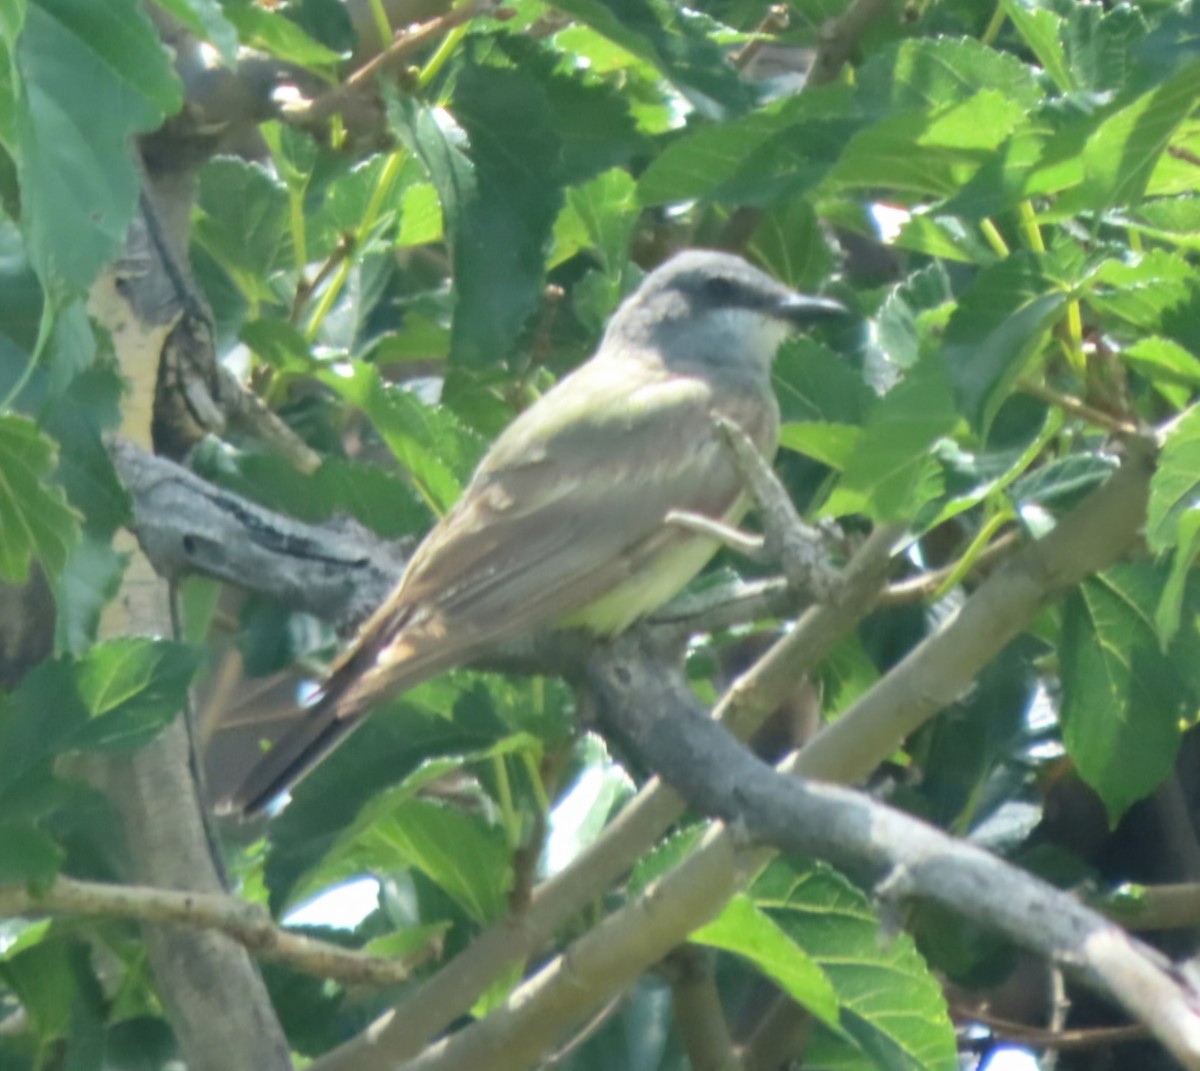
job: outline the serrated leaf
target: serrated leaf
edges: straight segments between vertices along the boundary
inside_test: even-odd
[[[722,198],[745,202],[763,199],[781,186],[810,185],[828,170],[860,120],[852,117],[852,100],[845,86],[824,86],[765,106],[738,119],[708,126],[700,126],[672,142],[656,156],[638,180],[638,199],[645,206],[682,202],[703,197]],[[788,172],[783,183],[768,182],[764,173]]]
[[[554,225],[555,250],[548,262],[549,267],[568,259],[584,249],[595,249],[605,273],[619,279],[628,261],[630,239],[637,223],[636,183],[625,170],[613,169],[603,173],[584,185],[570,188],[566,194],[566,203]]]
[[[1192,346],[1200,335],[1200,291],[1196,285],[1194,268],[1183,255],[1163,249],[1152,249],[1144,253],[1128,255],[1120,260],[1107,260],[1098,265],[1086,281],[1088,303],[1101,312],[1115,316],[1150,334],[1160,334],[1172,338],[1185,346]]]
[[[974,39],[947,37],[909,39],[880,50],[858,72],[858,99],[867,111],[876,116],[915,108],[927,110],[967,101],[980,92],[1002,86],[1008,97],[1028,110],[1040,102],[1041,96],[1033,70],[1012,55],[989,47]]]
[[[103,609],[119,593],[121,581],[130,558],[130,554],[115,552],[109,539],[99,539],[86,535],[75,545],[55,586],[55,607],[56,613],[55,650],[71,654],[83,654],[96,638]]]
[[[154,129],[182,105],[181,88],[155,30],[136,0],[115,0],[100,4],[83,4],[65,0],[41,0],[31,5],[18,45],[17,62],[26,95],[16,119],[17,168],[22,194],[22,223],[32,263],[56,304],[83,292],[98,272],[118,252],[134,214],[141,183],[130,145],[132,135]]]
[[[1195,667],[1200,639],[1192,630],[1180,634],[1171,649],[1164,654],[1154,621],[1165,578],[1163,569],[1146,563],[1119,566],[1084,582],[1065,603],[1059,650],[1062,667],[1063,698],[1060,713],[1064,742],[1082,777],[1101,797],[1114,824],[1130,805],[1150,793],[1173,768],[1184,720],[1193,712],[1198,696]]]
[[[1155,626],[1161,643],[1165,649],[1175,640],[1181,625],[1182,611],[1191,570],[1200,551],[1200,511],[1191,510],[1181,517],[1177,533],[1177,544],[1171,557],[1171,568],[1155,613]]]
[[[773,366],[772,386],[779,401],[784,424],[818,421],[836,424],[856,425],[862,422],[866,414],[876,401],[875,395],[856,371],[830,349],[809,338],[799,338],[781,347]]]
[[[1068,92],[1076,87],[1061,38],[1063,20],[1049,8],[1028,6],[1020,0],[1001,0],[1004,11],[1033,53],[1061,92]]]
[[[457,76],[454,102],[456,127],[447,115],[394,97],[389,103],[389,118],[403,141],[424,163],[439,196],[452,257],[455,307],[451,341],[451,360],[472,366],[501,361],[508,353],[520,329],[539,305],[544,271],[543,252],[563,198],[559,164],[562,141],[553,131],[545,90],[533,78],[518,71],[470,63]],[[519,131],[509,121],[513,114],[527,116]]]
[[[829,979],[818,964],[745,894],[739,894],[729,901],[718,917],[689,936],[690,941],[734,953],[749,960],[793,999],[831,1029],[839,1033],[837,995]]]
[[[79,520],[67,504],[61,489],[46,482],[57,460],[54,444],[40,433],[33,422],[21,417],[0,415],[0,578],[15,582],[26,580],[31,559],[37,556],[54,578],[60,573],[79,534]]]
[[[1200,385],[1200,360],[1184,347],[1169,339],[1152,337],[1140,339],[1121,352],[1122,359],[1126,363],[1149,377],[1157,390],[1172,385],[1193,389]],[[1186,390],[1182,396],[1186,397]]]
[[[659,0],[563,0],[559,8],[659,70],[663,75],[692,96],[696,103],[717,104],[736,113],[751,104],[751,91],[739,78],[724,53],[708,34],[714,26],[711,20],[697,12]]]
[[[841,1007],[840,1026],[870,1053],[887,1052],[890,1060],[877,1066],[922,1068],[949,1071],[957,1068],[955,1037],[942,990],[906,934],[881,941],[880,924],[863,894],[844,878],[823,864],[801,865],[777,859],[751,886],[749,896],[823,971],[835,989]],[[873,1067],[851,1042],[822,1029],[807,1048],[804,1062],[815,1069]]]
[[[384,384],[376,369],[354,361],[349,374],[323,370],[316,373],[319,379],[365,413],[396,458],[405,468],[422,497],[437,514],[442,515],[452,506],[484,451],[484,441],[459,422],[448,409],[424,404],[411,392]]]
[[[260,300],[272,300],[275,296],[267,284],[267,276],[284,262],[289,232],[289,201],[284,185],[261,165],[227,157],[221,157],[210,162],[201,172],[197,198],[198,212],[191,235],[237,282],[247,296]]]

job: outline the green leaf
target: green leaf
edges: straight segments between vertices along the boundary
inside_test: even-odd
[[[387,796],[369,809],[361,821],[330,853],[331,862],[344,852],[353,855],[355,866],[384,875],[406,865],[416,867],[451,896],[471,919],[482,924],[501,917],[507,908],[506,895],[511,882],[510,855],[501,831],[483,824],[479,818],[439,803],[412,798],[389,804]]]
[[[32,263],[56,303],[83,292],[98,272],[119,251],[136,208],[141,181],[130,146],[132,135],[154,129],[182,105],[181,88],[155,30],[136,0],[88,4],[64,0],[39,0],[29,8],[16,56],[25,92],[24,106],[17,117],[17,168],[22,194],[22,223]]]
[[[962,297],[947,326],[943,353],[959,408],[975,429],[986,429],[1008,391],[1052,325],[1060,318],[1067,304],[1067,294],[1048,278],[1037,256],[1019,252],[996,265],[979,271],[970,289]]]
[[[69,1028],[71,1011],[77,991],[75,972],[72,968],[69,943],[60,937],[52,940],[45,940],[25,948],[18,954],[0,963],[0,977],[14,993],[27,1014],[32,1032],[43,1044],[64,1036]]]
[[[447,511],[459,497],[462,488],[484,452],[484,442],[456,419],[447,408],[424,404],[411,391],[385,385],[376,369],[355,362],[349,375],[330,370],[317,372],[317,378],[366,414],[395,457],[405,468],[423,499],[439,515]]]
[[[75,671],[78,689],[91,720],[74,738],[73,746],[85,750],[131,750],[144,744],[182,711],[187,699],[187,691],[198,664],[196,652],[184,645],[169,641],[130,637],[96,644],[79,663]]]
[[[231,67],[236,66],[239,43],[236,29],[223,12],[219,0],[154,0],[157,4],[179,19],[197,37],[210,41],[218,50],[224,63]]]
[[[847,188],[880,187],[911,195],[942,197],[955,193],[991,156],[992,152],[1027,118],[1021,104],[995,90],[982,90],[969,100],[952,104],[934,112],[891,112],[877,123],[853,135],[829,177]]]
[[[1146,538],[1150,549],[1158,554],[1175,547],[1182,519],[1200,508],[1200,406],[1193,406],[1171,429],[1165,440],[1151,483],[1146,525]]]
[[[560,0],[559,9],[592,28],[630,53],[655,67],[696,102],[711,108],[714,103],[736,113],[749,105],[752,99],[750,89],[743,83],[721,49],[709,36],[714,24],[706,17],[684,7],[657,0]]]
[[[267,301],[275,299],[267,278],[274,269],[285,266],[289,250],[289,200],[283,184],[260,165],[228,157],[218,157],[201,170],[197,199],[198,211],[191,235],[237,282],[244,294],[253,299]]]
[[[681,202],[703,197],[727,197],[743,201],[761,199],[776,186],[764,182],[764,170],[781,171],[790,166],[793,173],[785,186],[812,184],[826,172],[859,122],[852,118],[852,100],[845,86],[824,86],[767,105],[740,118],[719,124],[701,125],[673,141],[655,157],[638,180],[639,203],[648,206]],[[808,167],[808,176],[798,174]]]
[[[433,515],[408,482],[396,473],[376,465],[327,456],[315,472],[301,473],[288,461],[275,455],[241,453],[215,443],[201,443],[191,456],[193,469],[201,476],[270,508],[316,524],[340,514],[351,516],[378,534],[389,539],[424,533],[433,525]]]
[[[772,385],[780,404],[784,424],[816,421],[850,425],[860,424],[876,400],[874,394],[855,370],[836,353],[812,339],[802,337],[782,346],[773,365]]]
[[[60,488],[47,484],[46,480],[55,467],[56,453],[54,445],[40,433],[32,422],[21,417],[0,415],[0,578],[21,582],[27,577],[31,559],[37,556],[54,578],[60,573],[79,534],[79,525]]]
[[[1141,338],[1121,352],[1125,363],[1149,378],[1156,389],[1172,400],[1178,398],[1186,401],[1190,392],[1200,385],[1200,360],[1185,348],[1172,340],[1157,337]],[[1180,388],[1179,392],[1171,391],[1173,387]]]
[[[455,303],[451,348],[452,361],[473,365],[499,362],[508,354],[520,329],[539,305],[544,271],[543,254],[563,197],[558,167],[562,141],[553,131],[545,90],[533,79],[517,70],[486,67],[471,63],[460,72],[455,85],[454,114],[462,129],[455,128],[445,115],[393,97],[388,114],[402,141],[423,160],[440,198],[452,256]],[[528,118],[518,129],[509,121],[516,113]],[[470,147],[469,157],[460,144],[464,134]]]
[[[637,222],[636,183],[625,170],[613,169],[603,173],[584,185],[570,188],[566,194],[566,203],[556,220],[554,229],[555,249],[548,261],[549,267],[564,261],[585,249],[595,250],[606,274],[619,280],[628,262],[630,240]]]
[[[815,290],[829,274],[833,266],[834,254],[818,222],[815,210],[807,199],[793,196],[763,213],[746,249],[769,272],[795,289],[804,291]]]
[[[65,859],[65,853],[45,831],[28,826],[0,823],[0,883],[21,883],[28,884],[35,888],[47,886],[58,873]]]
[[[55,634],[55,649],[63,653],[84,654],[96,638],[103,609],[117,594],[131,555],[114,551],[108,538],[100,539],[86,533],[72,550],[55,586],[56,629]]]
[[[845,470],[856,450],[863,431],[854,425],[819,422],[785,423],[780,430],[780,446],[802,454],[840,471]]]
[[[968,101],[981,91],[1001,88],[1009,98],[1026,109],[1031,109],[1040,103],[1042,95],[1032,69],[1009,53],[998,51],[970,38],[947,37],[913,38],[882,49],[868,60],[858,73],[858,99],[866,111],[876,116],[913,109],[930,110]]]
[[[832,516],[861,512],[880,520],[910,519],[941,490],[936,463],[929,452],[934,443],[953,429],[957,421],[952,401],[949,378],[942,360],[935,355],[920,362],[871,410],[839,481],[822,511]]]
[[[1191,113],[1200,90],[1200,61],[1184,67],[1170,79],[1107,118],[1088,140],[1083,155],[1086,176],[1085,193],[1092,207],[1101,208],[1114,204],[1126,204],[1140,197],[1160,156],[1165,150],[1177,128]]]
[[[1164,335],[1190,348],[1200,336],[1200,290],[1197,286],[1194,268],[1183,255],[1163,249],[1152,249],[1141,254],[1130,254],[1119,260],[1105,260],[1086,279],[1086,297],[1088,304],[1101,312],[1123,320],[1147,333]]]
[[[844,878],[823,864],[804,865],[777,859],[751,886],[749,896],[823,971],[836,992],[841,1008],[840,1025],[868,1053],[886,1052],[888,1058],[876,1066],[890,1068],[920,1068],[953,1071],[958,1067],[954,1031],[948,1016],[943,991],[906,934],[882,941],[879,921],[862,893]],[[814,1036],[805,1054],[806,1067],[821,1068],[872,1068],[853,1043],[821,1028]]]
[[[1184,719],[1193,713],[1198,696],[1195,667],[1200,660],[1200,636],[1193,628],[1179,635],[1169,652],[1162,651],[1154,619],[1164,584],[1164,569],[1144,563],[1116,567],[1083,583],[1065,603],[1059,653],[1062,666],[1063,697],[1060,713],[1064,743],[1082,777],[1102,797],[1112,824],[1135,802],[1152,792],[1174,766]]]
[[[313,891],[349,877],[344,860],[327,867],[321,862],[342,832],[354,822],[361,808],[382,789],[398,785],[429,760],[482,753],[509,735],[509,729],[491,704],[463,702],[476,678],[462,672],[446,674],[406,693],[401,699],[381,706],[353,736],[293,790],[291,801],[269,828],[270,848],[265,875],[273,907],[280,908],[303,876],[305,889]]]
[[[339,63],[343,57],[310,37],[299,25],[281,14],[267,10],[248,0],[228,0],[221,5],[226,18],[236,27],[242,44],[248,47],[254,47],[270,53],[281,59],[315,71],[321,72]]]
[[[1027,6],[1020,0],[1001,0],[1004,12],[1061,92],[1069,92],[1076,87],[1073,73],[1070,68],[1061,38],[1064,20],[1048,8]]]
[[[1182,516],[1178,529],[1178,542],[1172,555],[1170,572],[1155,613],[1155,625],[1161,645],[1168,648],[1178,635],[1182,622],[1182,612],[1192,568],[1200,551],[1200,511],[1192,510]]]
[[[749,960],[788,995],[832,1030],[839,1032],[837,995],[828,977],[817,963],[775,922],[745,894],[739,894],[730,900],[717,918],[690,935],[690,941],[737,954]]]

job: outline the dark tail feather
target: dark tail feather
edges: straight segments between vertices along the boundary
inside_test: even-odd
[[[237,791],[221,804],[220,811],[249,817],[261,812],[277,795],[293,785],[339,744],[361,721],[361,714],[339,717],[337,695],[326,695],[317,701],[252,768]]]

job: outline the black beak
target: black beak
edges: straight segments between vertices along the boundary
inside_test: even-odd
[[[772,311],[775,316],[801,327],[810,325],[818,321],[848,316],[851,311],[839,302],[829,298],[791,293],[779,300]]]

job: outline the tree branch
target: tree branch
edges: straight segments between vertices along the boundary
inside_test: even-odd
[[[156,924],[177,924],[204,930],[218,931],[232,937],[261,960],[283,963],[299,971],[350,985],[387,986],[406,981],[414,967],[428,955],[422,952],[409,957],[387,958],[369,955],[290,931],[274,923],[265,908],[222,894],[179,891],[143,886],[119,885],[82,881],[59,875],[46,891],[33,892],[24,886],[0,886],[0,916],[63,915],[90,918],[116,918]]]

